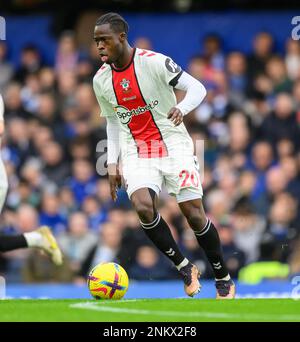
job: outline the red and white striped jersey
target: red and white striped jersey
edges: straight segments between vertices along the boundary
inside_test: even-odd
[[[121,69],[117,69],[112,65],[104,64],[94,76],[93,84],[95,93],[101,109],[101,115],[106,117],[117,116],[120,127],[121,150],[123,156],[136,155],[142,158],[164,157],[179,147],[185,145],[192,149],[193,143],[183,123],[176,127],[167,117],[169,110],[177,104],[173,88],[182,72],[181,68],[170,58],[162,54],[147,50],[143,50],[136,48],[128,65]]]

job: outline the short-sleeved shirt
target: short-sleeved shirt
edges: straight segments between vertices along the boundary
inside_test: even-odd
[[[141,158],[155,158],[168,156],[171,151],[175,151],[178,146],[187,146],[190,150],[194,144],[183,123],[178,126],[174,125],[167,117],[169,110],[177,104],[174,92],[174,88],[183,71],[172,59],[162,54],[147,50],[134,48],[130,63],[120,70],[110,64],[103,64],[94,77],[93,84],[95,93],[101,109],[101,115],[106,117],[117,116],[120,128],[121,149],[123,157],[135,155]]]

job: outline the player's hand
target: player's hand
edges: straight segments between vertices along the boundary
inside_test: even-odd
[[[117,194],[118,188],[120,188],[122,184],[121,183],[121,177],[117,164],[108,164],[108,169],[109,181],[111,197],[113,200],[115,202],[117,198]]]
[[[172,121],[175,126],[177,126],[181,124],[183,120],[183,115],[179,108],[174,107],[172,108],[171,108],[169,112],[167,117]]]

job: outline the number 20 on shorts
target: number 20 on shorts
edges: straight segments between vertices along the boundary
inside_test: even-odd
[[[179,173],[179,177],[181,181],[180,184],[180,188],[192,187],[196,187],[196,189],[199,185],[200,181],[199,173],[194,170],[191,172],[188,170],[183,170]]]

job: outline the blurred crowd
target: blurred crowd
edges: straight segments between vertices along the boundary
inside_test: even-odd
[[[121,189],[116,203],[112,202],[107,178],[96,173],[96,164],[102,152],[96,152],[97,143],[106,138],[105,120],[99,116],[99,108],[92,89],[92,78],[101,65],[94,44],[87,50],[79,49],[73,32],[64,32],[59,39],[55,65],[44,65],[40,52],[35,45],[25,45],[20,55],[20,64],[17,69],[10,64],[8,47],[4,41],[0,41],[0,92],[4,97],[6,131],[1,150],[9,178],[9,191],[0,222],[0,232],[7,234],[28,232],[42,225],[50,225],[66,257],[61,268],[54,267],[45,256],[34,250],[18,250],[0,256],[0,270],[10,282],[83,282],[91,267],[102,261],[116,261],[125,267],[131,279],[178,279],[178,274],[165,257],[159,254],[143,233],[137,215],[132,209],[125,191]],[[300,273],[300,177],[300,42],[287,38],[284,56],[277,53],[273,38],[268,32],[262,32],[253,37],[252,53],[248,56],[238,51],[224,52],[221,39],[215,34],[207,35],[199,49],[203,53],[190,57],[187,71],[204,84],[208,92],[206,99],[196,110],[184,118],[186,126],[194,140],[205,140],[205,150],[203,170],[204,204],[208,215],[218,228],[227,264],[233,277],[245,276],[248,267],[262,262],[267,265],[288,266],[289,274]],[[201,269],[204,279],[213,276],[207,261],[186,221],[182,216],[174,199],[163,192],[160,203],[160,211],[185,255]],[[155,49],[146,37],[140,37],[134,45],[146,49]],[[179,101],[185,94],[176,92]]]

